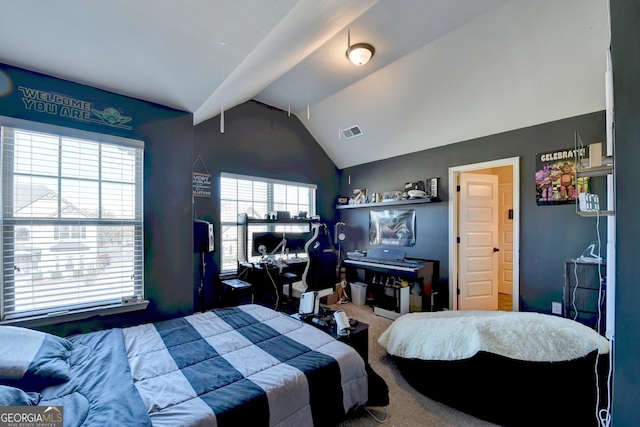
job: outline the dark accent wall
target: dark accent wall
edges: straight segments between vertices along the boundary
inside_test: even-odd
[[[255,101],[249,101],[224,113],[224,134],[220,130],[220,117],[218,116],[197,125],[194,132],[194,140],[193,163],[200,156],[212,178],[211,198],[195,198],[194,205],[196,217],[213,222],[216,233],[216,252],[207,260],[215,263],[206,274],[206,288],[211,288],[210,284],[214,282],[219,271],[221,254],[220,247],[219,199],[220,195],[220,173],[223,172],[313,184],[317,184],[317,213],[323,222],[332,223],[335,216],[334,205],[339,183],[339,175],[336,167],[297,117],[286,112]],[[207,295],[207,304],[216,303],[218,295]],[[194,167],[195,171],[201,172],[202,165],[198,161]],[[198,275],[194,281],[198,284],[200,279]]]
[[[401,190],[406,182],[440,176],[440,196],[443,202],[397,207],[415,209],[417,218],[417,239],[415,248],[405,248],[409,257],[441,260],[440,276],[448,281],[449,258],[448,253],[448,191],[448,169],[452,167],[512,157],[520,157],[520,228],[520,311],[550,312],[552,301],[562,301],[564,277],[564,261],[581,255],[589,243],[597,239],[595,218],[582,218],[575,213],[575,205],[536,206],[535,194],[536,153],[574,147],[574,131],[578,131],[584,144],[605,141],[605,116],[603,111],[427,150],[344,169],[341,178],[341,190],[343,195],[350,195],[353,189],[365,187],[368,193]],[[346,223],[347,231],[346,250],[368,249],[368,208],[340,209],[340,219]],[[594,185],[604,187],[604,181],[600,183],[593,179]]]
[[[640,0],[610,0],[612,38],[611,42],[614,82],[616,144],[615,149],[616,189],[616,289],[615,306],[616,310],[614,354],[613,427],[637,426],[640,419],[640,407],[637,396],[640,392],[640,365],[637,360],[640,353],[640,285],[638,237],[640,233],[638,186],[640,179],[640,17]]]
[[[192,114],[29,71],[0,63],[0,115],[145,141],[144,176],[144,213],[145,277],[144,281],[145,297],[151,301],[147,310],[128,314],[97,317],[81,321],[57,324],[42,329],[63,335],[79,332],[127,325],[185,314],[193,311],[192,227],[191,170],[193,159],[193,119]],[[44,99],[44,113],[32,106],[27,108],[20,87],[33,89],[89,102],[94,109],[115,108],[121,115],[132,119],[121,127],[109,125],[99,121],[96,116],[85,111],[81,112],[94,121],[61,116],[61,107],[55,108],[51,105],[53,99]]]

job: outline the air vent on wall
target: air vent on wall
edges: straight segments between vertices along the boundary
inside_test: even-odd
[[[341,132],[345,139],[348,139],[353,138],[359,136],[363,134],[362,130],[360,129],[358,125],[354,125],[354,126],[341,130]]]

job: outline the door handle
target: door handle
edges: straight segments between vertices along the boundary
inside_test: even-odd
[[[501,250],[499,248],[494,247],[493,250],[494,254],[496,252],[498,252]]]

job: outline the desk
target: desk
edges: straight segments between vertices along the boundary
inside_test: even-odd
[[[278,310],[283,310],[287,309],[292,298],[291,297],[292,284],[300,279],[306,266],[306,259],[294,262],[269,264],[267,263],[239,263],[238,274],[244,281],[252,285],[252,291],[256,303],[262,303]],[[284,295],[283,288],[285,284],[289,284],[289,295]]]

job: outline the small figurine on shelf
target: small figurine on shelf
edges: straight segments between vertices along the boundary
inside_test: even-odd
[[[350,200],[348,204],[361,204],[366,203],[366,188],[364,189],[356,189],[353,191],[353,195]]]

